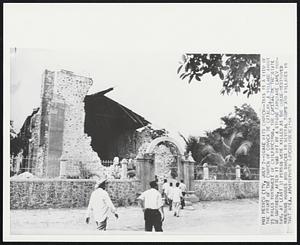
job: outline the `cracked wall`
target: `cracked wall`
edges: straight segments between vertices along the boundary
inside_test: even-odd
[[[31,137],[28,144],[31,172],[38,177],[50,177],[50,178],[62,176],[69,177],[76,177],[80,175],[82,170],[91,174],[109,178],[111,175],[111,168],[103,166],[101,163],[102,152],[105,156],[104,160],[111,160],[115,157],[124,158],[132,158],[137,154],[144,144],[152,140],[151,133],[146,129],[139,131],[134,129],[137,125],[127,123],[119,111],[115,112],[117,117],[121,118],[118,125],[123,124],[128,128],[121,131],[113,127],[106,131],[106,138],[101,135],[97,134],[97,128],[94,123],[85,125],[86,115],[86,111],[85,98],[93,82],[91,78],[77,75],[72,72],[64,70],[56,71],[45,70],[42,80],[40,109],[31,118],[29,129]],[[100,104],[106,108],[116,107],[117,103],[108,99],[108,104]],[[86,135],[85,127],[94,127],[93,134]],[[94,117],[97,111],[89,113]],[[101,101],[93,105],[97,107]]]
[[[43,76],[41,96],[41,111],[35,116],[34,120],[39,120],[39,124],[32,132],[33,142],[31,157],[36,159],[35,174],[40,177],[57,177],[61,174],[60,161],[64,160],[64,172],[69,175],[77,175],[79,170],[79,165],[83,164],[85,168],[101,174],[102,165],[97,153],[93,151],[90,144],[92,139],[84,133],[84,104],[83,100],[87,93],[93,82],[91,78],[76,75],[72,72],[63,70],[55,72],[46,70]]]

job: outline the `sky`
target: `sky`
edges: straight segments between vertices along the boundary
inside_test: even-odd
[[[255,95],[248,98],[244,95],[221,96],[222,83],[218,77],[204,76],[201,83],[196,81],[188,84],[186,80],[181,80],[176,73],[182,54],[194,52],[201,53],[271,53],[275,50],[279,53],[285,53],[287,45],[295,47],[295,38],[290,35],[295,26],[289,25],[290,20],[279,16],[288,16],[292,9],[287,5],[272,5],[272,12],[269,5],[263,3],[259,7],[249,4],[217,4],[174,4],[25,4],[6,4],[4,10],[5,54],[6,66],[11,68],[11,78],[8,79],[10,87],[10,116],[17,130],[21,127],[26,117],[31,114],[32,110],[40,105],[41,77],[45,69],[56,70],[63,69],[72,71],[76,74],[90,76],[94,80],[89,94],[101,91],[113,86],[114,90],[106,95],[147,119],[158,127],[165,128],[178,138],[178,131],[187,137],[191,135],[199,136],[208,130],[212,130],[220,126],[220,117],[232,112],[235,107],[248,102],[259,114],[260,106],[260,95]],[[10,60],[9,48],[18,48],[14,58]],[[277,43],[272,40],[282,40]]]
[[[21,127],[27,116],[31,114],[33,108],[40,107],[40,99],[42,74],[45,69],[56,70],[64,69],[72,71],[76,74],[93,78],[93,84],[88,93],[92,94],[114,86],[113,91],[106,95],[144,117],[158,127],[166,128],[176,137],[177,131],[187,137],[191,135],[199,136],[208,130],[212,130],[220,126],[220,117],[226,115],[234,110],[234,106],[238,106],[248,102],[257,112],[259,108],[259,94],[248,98],[243,95],[221,95],[222,81],[217,77],[206,75],[202,82],[195,81],[190,84],[185,80],[181,80],[176,72],[181,57],[181,53],[173,53],[158,49],[153,52],[142,52],[134,53],[126,51],[116,53],[108,52],[104,49],[88,50],[67,50],[18,49],[11,55],[11,117],[17,130]]]

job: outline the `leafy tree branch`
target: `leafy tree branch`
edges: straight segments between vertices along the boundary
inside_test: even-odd
[[[246,94],[248,97],[259,92],[260,90],[260,55],[256,54],[195,54],[189,53],[183,55],[177,71],[181,79],[188,79],[188,84],[193,80],[200,82],[205,74],[210,74],[213,76],[218,76],[223,83],[221,93],[229,95],[233,92]]]

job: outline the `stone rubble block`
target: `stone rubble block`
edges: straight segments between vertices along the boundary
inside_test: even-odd
[[[185,200],[192,202],[192,203],[199,202],[199,198],[194,194],[190,194],[185,196]]]

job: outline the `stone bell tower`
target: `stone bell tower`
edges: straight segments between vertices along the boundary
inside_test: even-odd
[[[39,146],[37,154],[36,174],[41,177],[54,177],[70,175],[78,175],[81,164],[86,168],[90,168],[96,171],[102,169],[101,161],[97,153],[93,151],[90,144],[91,140],[84,132],[84,118],[85,114],[84,107],[84,99],[93,82],[91,78],[76,75],[72,72],[63,70],[57,71],[53,71],[45,70],[43,76],[41,96],[40,122],[39,129]]]

